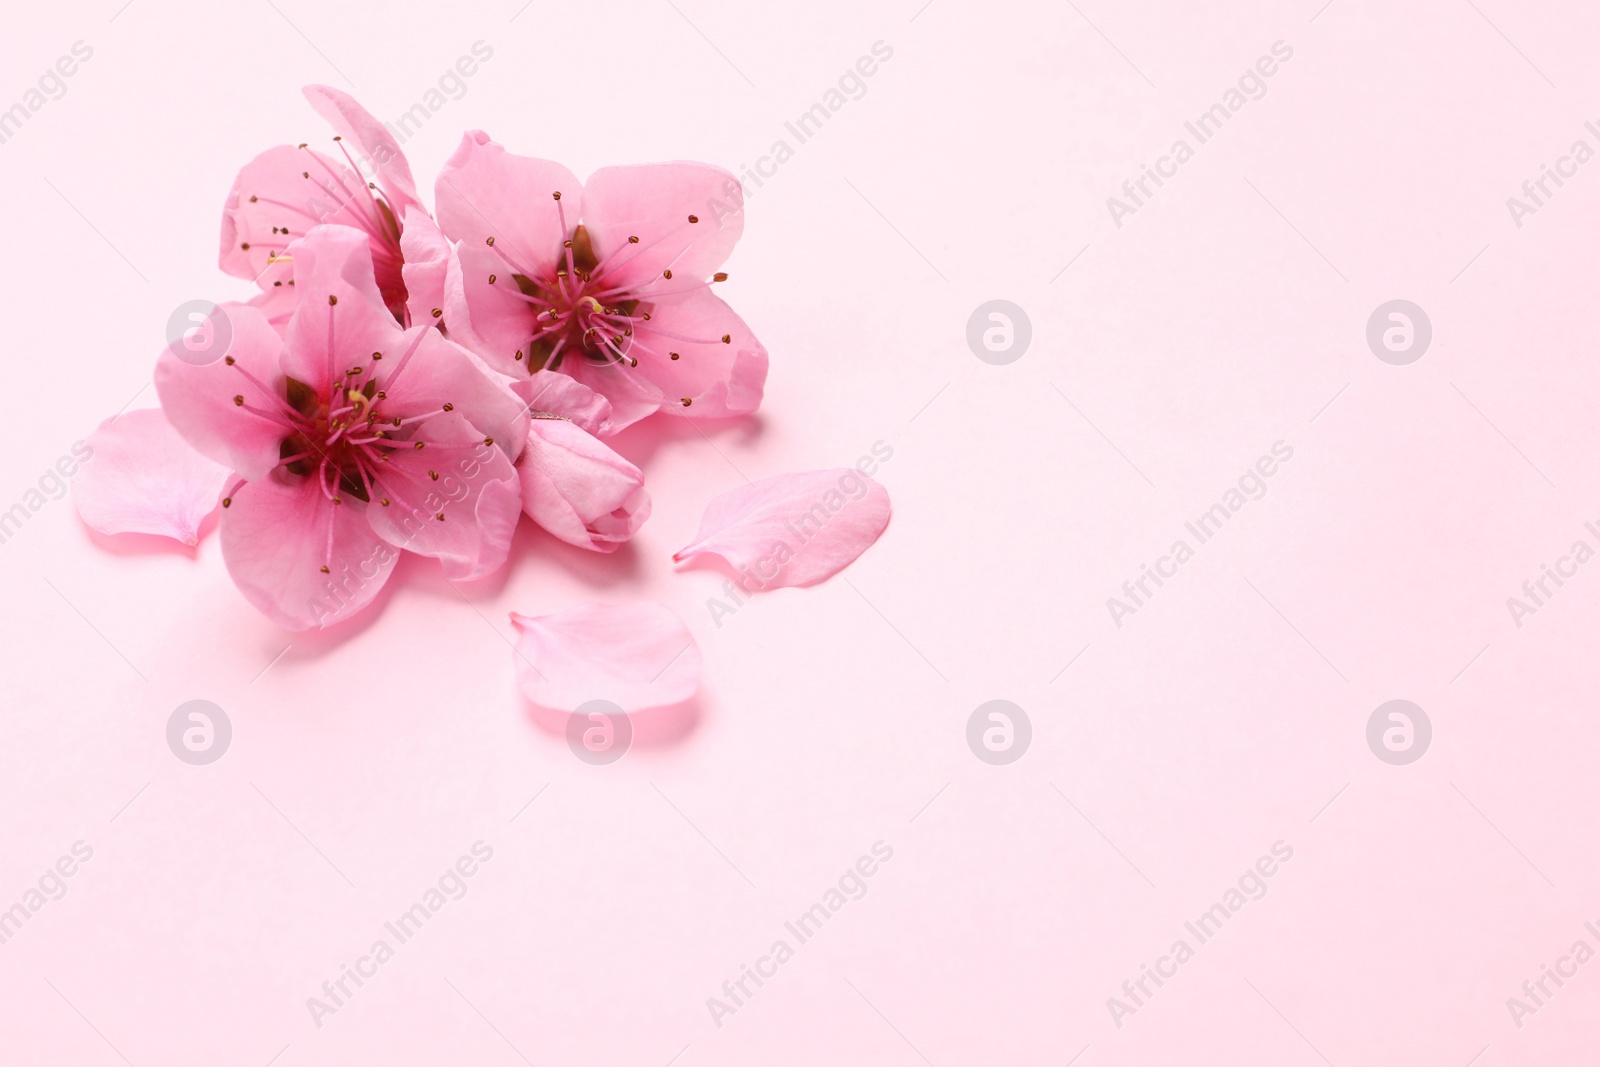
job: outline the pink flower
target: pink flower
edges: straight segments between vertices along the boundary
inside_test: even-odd
[[[224,205],[219,262],[225,273],[256,282],[264,292],[252,302],[276,325],[286,322],[295,305],[294,273],[280,255],[289,243],[323,223],[351,226],[367,235],[377,284],[386,305],[402,325],[430,317],[443,290],[442,273],[435,279],[424,264],[437,258],[437,229],[419,201],[409,166],[399,146],[382,124],[348,95],[331,87],[312,85],[303,90],[308,100],[336,131],[334,141],[343,162],[303,145],[279,145],[260,154],[240,171]],[[362,164],[375,172],[375,182],[363,177]],[[409,266],[415,258],[421,272]]]
[[[299,629],[339,622],[370,602],[387,579],[402,548],[441,559],[447,578],[471,580],[505,562],[521,499],[512,460],[520,453],[527,425],[518,400],[481,370],[475,359],[428,324],[401,329],[374,282],[370,234],[346,226],[320,226],[285,249],[300,300],[281,338],[255,307],[230,305],[231,343],[224,359],[198,367],[165,350],[156,365],[156,387],[170,422],[194,447],[238,476],[225,498],[220,530],[224,559],[235,582],[251,603],[283,626]]]
[[[469,132],[444,168],[435,187],[440,228],[459,246],[460,284],[445,293],[444,317],[452,336],[478,353],[494,368],[519,378],[546,368],[566,373],[610,399],[617,430],[657,410],[714,417],[744,415],[759,407],[767,371],[767,353],[742,320],[709,287],[728,276],[718,271],[742,233],[742,200],[737,183],[725,170],[703,164],[679,163],[603,168],[584,185],[558,163],[512,155],[481,132]]]
[[[530,421],[528,441],[517,467],[520,476],[523,511],[544,529],[568,543],[601,552],[612,552],[631,537],[650,515],[651,503],[640,470],[575,423],[559,417],[535,417]]]
[[[650,514],[651,504],[640,470],[597,439],[611,432],[612,410],[608,400],[566,375],[545,371],[512,383],[512,388],[531,416],[527,444],[516,466],[521,480],[523,511],[544,529],[568,543],[601,552],[612,552],[635,533]]]

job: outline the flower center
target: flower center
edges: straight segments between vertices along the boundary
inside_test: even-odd
[[[570,229],[561,206],[561,192],[553,192],[563,232],[572,235],[563,241],[553,267],[540,270],[526,267],[491,236],[485,240],[509,271],[514,294],[534,311],[534,323],[525,347],[515,350],[514,359],[527,365],[530,374],[546,369],[558,369],[569,355],[622,369],[637,368],[641,359],[673,362],[683,357],[673,342],[689,345],[731,344],[731,333],[704,338],[674,334],[655,326],[648,328],[649,344],[635,336],[635,328],[650,321],[657,299],[678,296],[727,280],[728,274],[719,271],[708,281],[681,280],[675,287],[670,264],[644,282],[624,282],[615,271],[661,243],[681,241],[684,230],[701,222],[696,215],[688,215],[684,223],[643,246],[635,235],[602,258],[596,255],[586,228],[580,224]],[[686,240],[670,262],[676,262],[690,246]],[[489,274],[489,284],[504,284],[497,273]],[[688,407],[691,399],[680,399]]]
[[[597,363],[637,365],[638,359],[631,354],[635,319],[648,320],[650,305],[607,278],[593,249],[587,230],[580,224],[563,244],[555,266],[544,274],[530,275],[514,271],[511,278],[521,296],[536,309],[534,325],[525,351],[519,351],[517,359],[526,358],[530,374],[544,368],[557,369],[565,357],[573,354]]]
[[[284,434],[280,442],[278,466],[293,475],[316,478],[325,495],[336,504],[347,494],[359,500],[389,506],[392,497],[407,507],[422,473],[388,462],[395,452],[409,449],[421,451],[430,444],[444,451],[478,446],[476,442],[449,444],[426,440],[415,432],[421,424],[454,411],[453,403],[409,416],[388,411],[387,394],[377,381],[377,369],[385,355],[376,351],[340,371],[330,351],[325,390],[290,377],[280,394],[228,356],[224,360],[245,379],[253,395],[235,394],[234,405],[282,427]],[[384,381],[392,389],[424,339],[433,331],[421,326]],[[329,335],[332,339],[336,297],[329,296]],[[424,468],[427,479],[437,481],[439,473]],[[493,438],[483,438],[483,446],[493,445]]]

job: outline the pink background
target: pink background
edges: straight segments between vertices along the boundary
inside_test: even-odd
[[[0,754],[0,909],[82,839],[94,855],[0,952],[0,1062],[95,1064],[1068,1064],[1574,1064],[1594,1059],[1600,962],[1589,962],[1518,1028],[1505,1003],[1600,921],[1600,873],[1593,856],[1600,563],[1589,563],[1519,629],[1505,603],[1600,519],[1596,284],[1600,162],[1588,164],[1518,228],[1505,203],[1600,118],[1596,15],[1580,4],[1458,0],[1261,3],[854,3],[348,4],[99,0],[16,12],[0,45],[0,109],[81,39],[94,55],[1,150],[8,336],[2,511],[103,419],[143,393],[172,307],[248,292],[214,269],[220,203],[238,167],[262,147],[327,136],[298,87],[325,81],[395,119],[480,39],[494,55],[405,147],[424,189],[466,127],[575,169],[671,157],[750,165],[880,39],[894,56],[758,190],[724,292],[773,354],[767,402],[758,420],[629,432],[619,447],[647,469],[656,510],[630,551],[601,559],[524,529],[508,572],[456,594],[431,565],[408,562],[374,613],[334,634],[288,635],[258,616],[230,586],[213,536],[193,554],[92,539],[66,501],[48,503],[0,551],[6,708]],[[506,614],[644,597],[671,605],[704,649],[707,678],[692,721],[652,725],[618,764],[584,765],[514,690]],[[850,464],[881,440],[896,516],[883,540],[837,580],[761,596],[715,626],[706,608],[723,576],[670,565],[709,498],[751,476]],[[1136,614],[1114,626],[1105,602],[1280,439],[1294,458]],[[1114,226],[1107,200],[1281,39],[1294,56],[1142,209]],[[494,857],[320,1029],[306,1006],[479,839]],[[1106,1006],[1279,840],[1294,850],[1267,886],[1119,1028]],[[881,839],[894,858],[720,1028],[706,1006]],[[1409,767],[1380,762],[1364,740],[1372,709],[1397,697],[1417,702],[1433,721],[1432,748]],[[167,716],[196,697],[224,707],[235,737],[219,763],[189,767],[166,748]],[[1373,308],[1401,297],[1432,318],[1433,346],[1409,367],[1381,363],[1363,338]],[[1000,697],[1026,709],[1033,745],[1009,767],[981,763],[964,740],[972,709]],[[980,362],[964,340],[968,315],[994,297],[1026,309],[1033,345],[1010,366]]]

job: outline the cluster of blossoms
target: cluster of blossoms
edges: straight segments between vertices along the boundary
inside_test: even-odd
[[[161,407],[108,420],[95,435],[99,463],[77,488],[78,508],[90,526],[106,533],[156,533],[194,544],[203,521],[219,506],[221,551],[235,584],[257,609],[288,629],[324,628],[370,605],[405,551],[436,558],[451,581],[480,578],[504,565],[521,515],[572,545],[608,553],[633,536],[652,507],[641,471],[605,442],[609,436],[654,414],[724,418],[752,413],[761,402],[769,358],[748,327],[712,290],[743,227],[743,203],[737,180],[720,168],[693,162],[607,167],[583,182],[558,163],[512,154],[481,132],[468,132],[436,178],[433,213],[424,206],[401,148],[386,128],[344,92],[313,85],[304,94],[334,130],[329,146],[281,145],[261,153],[240,171],[222,211],[220,267],[261,290],[248,301],[217,305],[200,332],[173,339],[157,360],[154,379]],[[723,531],[723,558],[767,552],[772,502],[798,498],[781,485],[726,513],[751,522],[745,537]],[[851,560],[887,523],[886,496],[814,544],[811,552]],[[828,542],[856,539],[863,521],[871,536],[854,548]]]

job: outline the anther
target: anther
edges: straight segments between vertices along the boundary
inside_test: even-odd
[[[722,343],[727,344],[731,343],[731,334],[724,334],[721,339]]]
[[[224,361],[226,365],[230,366],[235,365],[236,361],[235,358],[230,355],[224,357]]]
[[[244,402],[244,399],[242,395],[235,395],[233,398],[234,405],[242,407]]]
[[[232,497],[224,497],[221,503],[224,508],[230,507],[232,502]]]
[[[663,273],[663,277],[669,281],[672,277],[672,273],[670,269],[666,269]]]
[[[390,502],[388,498],[380,498],[380,505],[385,507],[389,506]]]
[[[494,439],[491,437],[486,437],[484,440],[484,446],[492,446],[494,443]]]
[[[240,245],[241,250],[249,250],[251,246],[247,242]]]
[[[427,473],[431,480],[437,481],[439,477],[436,471],[430,470]]]
[[[514,359],[518,361],[522,360],[524,355],[523,351],[520,349],[515,352]]]
[[[324,565],[320,567],[320,572],[325,574],[330,573],[328,566]]]
[[[328,302],[331,307],[337,304],[337,295],[330,294],[328,298]]]
[[[639,238],[636,236],[629,236],[627,241],[631,244],[636,244],[639,242]]]
[[[490,273],[488,280],[489,284],[493,284],[496,282],[497,276],[496,274]]]
[[[554,191],[552,194],[554,200],[559,201],[562,195],[560,191]]]
[[[495,239],[492,235],[486,238],[486,244],[492,247],[495,243]]]
[[[441,512],[436,515],[436,520],[441,522],[445,521],[445,516],[443,512]]]
[[[688,217],[688,222],[692,224],[698,223],[698,216],[691,214]]]
[[[417,441],[414,446],[416,450],[422,450],[425,443],[421,441]]]
[[[691,406],[692,402],[691,398],[682,398],[682,404],[685,408]]]
[[[433,318],[440,318],[442,315],[442,309],[435,308],[430,311]]]
[[[447,402],[443,404],[442,409],[443,411],[448,412],[453,411],[454,409],[453,403]]]
[[[713,282],[725,282],[729,276],[727,272],[718,272],[713,275]]]
[[[680,359],[680,353],[673,351],[675,352],[669,352],[670,360],[676,360]]]

